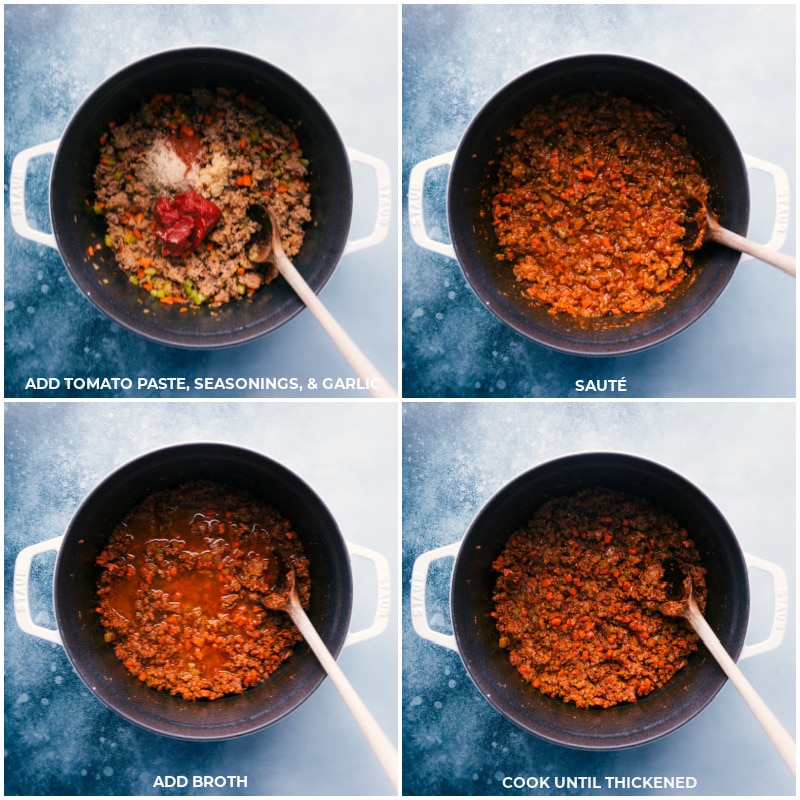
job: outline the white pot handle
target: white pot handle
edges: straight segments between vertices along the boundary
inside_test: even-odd
[[[29,163],[33,158],[56,153],[61,140],[57,139],[22,150],[13,160],[9,186],[9,200],[11,219],[14,230],[21,236],[37,243],[57,249],[55,238],[52,234],[39,231],[31,227],[27,219],[25,199],[25,188]],[[375,173],[378,189],[378,206],[375,224],[371,233],[366,236],[348,241],[345,246],[344,254],[355,252],[378,244],[386,238],[391,220],[391,175],[387,164],[379,159],[348,147],[347,152],[351,162],[361,163],[372,168]]]
[[[29,594],[29,580],[32,562],[34,557],[43,553],[60,549],[64,535],[25,547],[17,556],[15,563],[13,585],[14,607],[16,619],[19,626],[25,633],[58,644],[63,644],[58,631],[37,625],[33,620],[30,609]],[[388,561],[383,555],[362,546],[347,542],[347,546],[351,556],[360,556],[372,562],[376,572],[378,593],[375,616],[371,625],[362,630],[349,633],[345,641],[345,646],[367,640],[380,634],[387,628],[391,599],[391,585]]]
[[[431,238],[426,231],[423,204],[423,196],[425,180],[428,172],[437,167],[452,165],[456,151],[453,150],[420,162],[412,168],[409,179],[408,200],[409,225],[412,238],[418,245],[439,254],[455,258],[454,250],[451,244],[440,242]],[[787,238],[790,219],[790,187],[788,175],[784,169],[777,165],[750,155],[744,154],[746,168],[767,173],[772,179],[775,195],[775,213],[772,233],[768,242],[764,246],[773,250],[780,250]],[[749,255],[743,254],[742,259],[753,258]]]
[[[374,171],[377,183],[378,193],[378,205],[375,224],[371,233],[366,236],[348,241],[345,246],[343,254],[349,254],[378,244],[384,240],[387,236],[391,220],[392,193],[391,184],[391,176],[388,165],[379,159],[357,150],[347,147],[347,152],[351,162],[361,163],[369,167]]]
[[[409,177],[408,200],[408,211],[410,231],[413,239],[420,246],[439,254],[455,259],[455,252],[452,244],[440,242],[429,237],[425,225],[423,201],[425,179],[428,172],[435,168],[443,166],[451,166],[455,156],[455,150],[422,161],[413,167]]]
[[[391,603],[391,582],[388,561],[382,554],[360,545],[350,542],[345,542],[352,557],[357,556],[370,560],[375,568],[377,583],[377,594],[376,611],[372,624],[363,630],[349,632],[344,643],[344,647],[375,637],[384,632],[387,628]]]
[[[791,218],[790,197],[790,187],[788,175],[782,167],[767,161],[745,154],[744,159],[747,168],[767,173],[771,177],[775,196],[775,213],[771,238],[764,244],[766,248],[777,251],[783,246],[786,241]],[[743,254],[743,259],[753,258],[749,255]]]
[[[419,636],[448,649],[457,650],[454,636],[442,633],[431,628],[428,619],[426,603],[427,578],[430,566],[433,561],[448,557],[455,558],[461,543],[456,542],[422,554],[416,560],[412,570],[410,603],[412,620],[415,630]],[[774,594],[773,619],[770,632],[766,639],[759,643],[743,645],[739,660],[776,649],[784,639],[788,610],[788,584],[785,571],[776,564],[746,553],[744,557],[748,567],[760,569],[767,572],[772,578]]]
[[[13,160],[9,182],[9,203],[11,220],[14,230],[22,237],[57,250],[54,234],[39,231],[31,227],[27,218],[25,198],[25,189],[29,162],[34,158],[47,155],[55,155],[61,140],[57,139],[22,150]]]
[[[785,571],[778,565],[747,553],[744,554],[747,567],[756,568],[771,574],[773,588],[773,618],[770,632],[766,639],[761,642],[753,644],[745,644],[740,655],[740,660],[775,649],[781,644],[784,638],[788,613],[788,584]]]
[[[457,652],[457,647],[454,635],[442,633],[431,628],[428,619],[426,602],[427,580],[430,566],[433,561],[450,557],[455,558],[460,546],[460,541],[424,553],[417,557],[412,570],[410,600],[411,614],[414,628],[418,635],[434,643]]]
[[[25,633],[61,645],[62,641],[58,631],[37,625],[33,620],[30,608],[29,597],[29,580],[32,561],[35,556],[46,552],[59,550],[64,536],[63,535],[31,545],[19,552],[15,562],[13,581],[13,589],[14,609],[17,622],[19,626]]]

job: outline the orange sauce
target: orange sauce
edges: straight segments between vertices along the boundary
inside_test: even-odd
[[[664,114],[627,98],[597,93],[555,98],[532,109],[509,133],[509,140],[500,153],[498,179],[492,199],[492,221],[499,247],[498,260],[508,263],[524,296],[549,306],[549,312],[587,318],[633,315],[663,307],[678,285],[689,285],[694,278],[694,255],[685,248],[686,223],[693,200],[705,207],[710,189],[688,142]]]
[[[253,521],[245,512],[242,522],[193,498],[162,504],[133,512],[118,526],[98,563],[104,571],[99,584],[99,608],[109,641],[116,643],[117,653],[129,669],[149,684],[191,697],[219,696],[244,688],[266,677],[290,652],[297,635],[286,613],[266,608],[259,595],[268,595],[281,583],[283,558],[276,548],[275,530],[284,538],[288,526],[272,517],[266,524],[272,523],[272,531]],[[238,688],[220,689],[219,684]],[[288,644],[288,653],[280,650]]]

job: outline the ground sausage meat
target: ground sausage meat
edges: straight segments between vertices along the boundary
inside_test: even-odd
[[[239,693],[270,676],[288,657],[301,637],[286,612],[265,608],[265,598],[285,584],[287,572],[293,568],[301,603],[307,607],[309,596],[308,563],[297,535],[275,509],[238,490],[204,480],[151,494],[116,527],[98,560],[97,609],[108,641],[128,670],[149,686],[189,700],[212,699]]]
[[[129,279],[165,304],[216,305],[247,298],[278,275],[274,266],[251,263],[247,252],[258,227],[248,214],[252,203],[268,205],[277,219],[283,246],[290,258],[298,253],[311,218],[308,163],[295,130],[286,122],[276,119],[264,106],[243,94],[220,88],[213,91],[200,88],[179,95],[159,94],[149,99],[130,119],[113,122],[101,138],[99,160],[94,175],[94,213],[103,217],[108,227],[104,242],[92,244],[86,257],[94,256],[97,248],[109,248]]]
[[[674,558],[683,573],[692,577],[696,599],[701,610],[705,608],[706,594],[705,574],[695,545],[674,518],[644,500],[612,489],[594,488],[547,501],[526,525],[512,535],[493,565],[497,575],[493,598],[499,642],[523,678],[544,693],[583,708],[612,706],[633,701],[661,686],[685,665],[688,655],[697,648],[698,637],[682,618],[665,617],[660,605],[670,598],[664,564]]]
[[[492,203],[493,224],[499,244],[499,260],[508,263],[526,296],[549,305],[552,313],[563,312],[580,318],[636,314],[663,306],[668,292],[692,278],[693,255],[684,249],[685,223],[691,216],[689,198],[707,204],[709,187],[684,135],[658,110],[621,96],[595,93],[555,98],[531,110],[511,132],[511,140],[499,156],[498,180]]]

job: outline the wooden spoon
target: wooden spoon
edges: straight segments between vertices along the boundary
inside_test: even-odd
[[[711,241],[747,254],[781,269],[791,275],[796,277],[796,259],[788,254],[765,247],[727,229],[722,226],[705,204],[695,198],[689,198],[690,206],[685,224],[686,232],[683,245],[685,250],[693,251],[701,248],[706,242]]]
[[[273,213],[267,208],[257,204],[250,207],[248,214],[260,227],[256,240],[251,244],[248,256],[253,263],[264,263],[271,261],[315,317],[367,388],[371,395],[377,397],[397,397],[396,392],[352,340],[328,311],[287,256],[282,246],[279,227]]]
[[[693,587],[691,575],[685,574],[675,559],[668,559],[665,565],[665,576],[668,586],[676,597],[661,604],[660,609],[665,616],[680,616],[685,618],[698,634],[707,648],[739,692],[794,775],[796,775],[796,749],[795,742],[753,687],[727,652],[718,638],[703,616],[693,596]]]
[[[397,751],[353,688],[310,620],[302,606],[295,584],[295,573],[291,566],[281,566],[277,569],[285,575],[284,580],[276,582],[270,579],[267,584],[257,578],[250,582],[245,576],[242,580],[244,587],[261,594],[261,601],[268,609],[286,611],[333,682],[391,782],[394,789],[398,790],[398,758]],[[265,575],[274,571],[267,568]]]

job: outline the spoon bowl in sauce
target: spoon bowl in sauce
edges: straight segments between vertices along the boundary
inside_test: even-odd
[[[694,198],[689,198],[689,208],[684,226],[686,230],[683,244],[685,250],[692,251],[700,249],[706,242],[712,241],[732,249],[745,253],[774,266],[793,276],[796,276],[796,259],[789,255],[754,242],[734,232],[723,227],[707,206]]]

